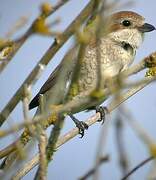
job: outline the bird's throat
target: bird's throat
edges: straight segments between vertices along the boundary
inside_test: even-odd
[[[113,33],[109,34],[109,38],[110,38],[114,41],[119,43],[123,43],[124,42],[126,46],[124,47],[127,48],[132,47],[134,49],[138,49],[141,44],[142,44],[143,38],[141,33],[136,29],[122,29],[124,30],[120,30],[116,32],[111,32]]]

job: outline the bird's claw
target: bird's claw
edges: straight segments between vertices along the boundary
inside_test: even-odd
[[[84,135],[84,131],[88,129],[89,126],[84,122],[82,121],[77,120],[79,121],[76,122],[76,126],[79,130],[79,134],[81,135],[80,137],[81,139]]]
[[[81,139],[84,135],[84,131],[88,129],[89,126],[84,122],[82,121],[80,121],[72,115],[71,114],[69,115],[74,122],[76,126],[79,130],[79,134],[81,135],[80,137]]]
[[[96,110],[95,108],[97,114],[98,111],[100,114],[100,120],[99,118],[98,122],[102,122],[102,125],[105,121],[105,116],[108,112],[108,111],[107,107],[100,106],[96,106]]]

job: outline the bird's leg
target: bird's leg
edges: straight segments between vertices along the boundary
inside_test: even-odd
[[[102,122],[102,125],[105,121],[105,116],[108,112],[108,111],[107,107],[101,106],[97,106],[95,107],[96,113],[99,112],[100,114],[100,119],[97,121]]]
[[[79,134],[82,136],[80,137],[81,139],[84,135],[84,131],[88,129],[89,126],[84,122],[82,121],[80,121],[71,114],[69,114],[70,118],[72,119],[76,126],[79,130]]]

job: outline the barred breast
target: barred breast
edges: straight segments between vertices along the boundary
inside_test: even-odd
[[[103,88],[104,87],[104,83],[106,79],[116,75],[121,71],[124,69],[128,68],[128,65],[133,61],[134,57],[131,53],[126,51],[121,45],[109,39],[105,38],[101,39],[99,48],[100,48],[98,51],[100,54],[101,80],[103,84]],[[89,45],[86,49],[86,52],[80,70],[80,77],[78,81],[79,90],[80,92],[93,90],[96,86],[96,82],[98,81],[97,68],[97,51],[95,47]]]

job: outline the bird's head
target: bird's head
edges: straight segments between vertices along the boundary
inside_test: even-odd
[[[143,40],[143,34],[147,32],[150,32],[156,29],[153,25],[146,23],[145,22],[145,18],[138,14],[134,12],[130,11],[123,11],[115,13],[108,18],[109,32],[108,36],[117,42],[124,42],[129,44],[135,49],[139,47]]]

